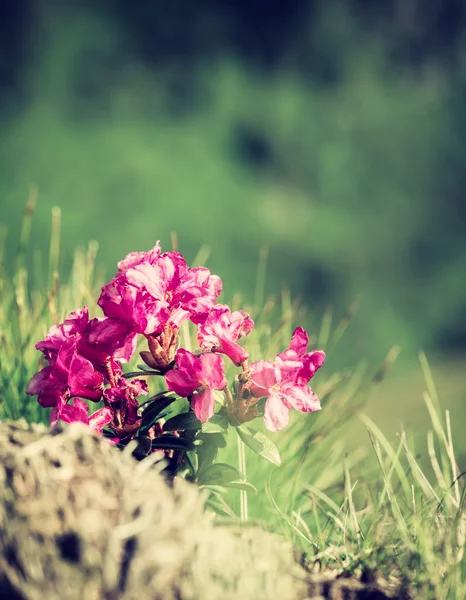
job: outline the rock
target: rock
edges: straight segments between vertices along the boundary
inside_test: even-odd
[[[203,498],[196,487],[181,480],[169,487],[150,458],[138,463],[129,453],[120,451],[82,425],[76,424],[49,432],[45,427],[18,422],[0,422],[0,598],[15,600],[186,600],[264,599],[297,600],[307,597],[306,573],[294,560],[292,548],[278,537],[261,530],[250,528],[234,530],[216,525],[203,508]]]

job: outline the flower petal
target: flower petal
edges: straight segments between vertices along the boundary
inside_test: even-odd
[[[238,310],[232,313],[227,305],[218,304],[214,306],[210,311],[203,323],[199,324],[198,333],[198,340],[201,347],[207,349],[222,353],[226,355],[238,366],[249,357],[248,353],[236,343],[240,337],[249,333],[255,325],[246,312]]]
[[[303,357],[306,351],[308,343],[308,334],[303,328],[299,327],[294,330],[294,331],[288,348],[277,356],[283,360],[298,360]]]
[[[299,384],[303,385],[309,382],[316,372],[323,364],[326,356],[323,351],[315,351],[305,354],[302,360],[303,367],[300,376]]]
[[[251,383],[250,389],[253,396],[258,398],[269,395],[273,387],[277,382],[274,363],[264,360],[260,360],[250,365]]]
[[[269,431],[274,432],[283,429],[289,423],[289,408],[280,393],[277,392],[270,395],[267,400],[265,405],[264,418],[265,426]]]
[[[79,422],[86,424],[89,422],[88,415],[88,405],[82,400],[78,398],[74,398],[74,405],[62,402],[58,403],[51,413],[50,418],[50,422],[52,426],[56,426],[58,419],[66,423]]]
[[[227,383],[224,374],[224,363],[221,356],[209,353],[207,353],[200,356],[200,360],[202,367],[202,378],[203,384],[213,389],[220,390],[226,387]]]
[[[103,381],[103,375],[95,370],[91,362],[76,353],[72,360],[69,368],[68,383],[70,390],[70,397],[77,396],[89,399],[89,400],[98,401],[101,399],[101,388]]]
[[[237,366],[240,366],[244,361],[248,360],[249,356],[248,352],[238,344],[235,343],[225,338],[219,338],[219,346],[213,350],[215,351],[224,354],[229,357],[232,362]]]
[[[92,414],[89,418],[89,425],[91,429],[101,434],[104,427],[112,422],[114,417],[113,411],[108,407],[103,407]]]
[[[302,386],[285,386],[280,389],[287,401],[293,408],[302,412],[313,412],[321,409],[321,407],[319,399],[309,386],[306,385]]]
[[[154,247],[150,251],[146,252],[132,252],[127,255],[124,259],[118,262],[118,268],[119,272],[124,272],[133,267],[143,262],[148,262],[146,263],[152,264],[160,254],[161,250],[159,241],[157,241]]]
[[[165,376],[168,389],[183,397],[186,397],[193,393],[196,389],[202,385],[202,366],[199,358],[183,348],[177,351],[175,358],[177,369],[169,371]]]
[[[33,376],[29,382],[26,390],[26,394],[31,395],[36,395],[40,394],[49,383],[53,370],[52,366],[47,366]]]
[[[283,383],[288,382],[296,384],[299,378],[302,371],[303,367],[302,361],[298,360],[283,360],[278,355],[274,364],[275,370],[275,374],[277,381]]]
[[[203,423],[207,422],[214,414],[215,404],[215,399],[212,390],[206,387],[198,391],[193,394],[191,405],[195,414],[199,420]]]
[[[294,351],[300,356],[304,355],[306,351],[308,344],[308,334],[303,328],[299,327],[293,331],[292,338],[290,342],[289,349]]]

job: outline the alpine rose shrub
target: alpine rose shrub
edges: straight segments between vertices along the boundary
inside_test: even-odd
[[[135,438],[140,452],[145,455],[152,451],[163,451],[178,470],[185,459],[186,452],[194,449],[193,440],[198,431],[204,444],[207,431],[225,432],[228,426],[238,427],[262,415],[267,429],[274,432],[288,425],[290,409],[306,412],[321,410],[319,399],[307,384],[324,362],[325,354],[320,351],[307,351],[308,335],[301,327],[295,330],[288,348],[276,356],[275,361],[259,360],[249,365],[249,354],[238,342],[255,328],[253,320],[242,310],[231,311],[227,305],[216,303],[222,288],[222,280],[204,267],[190,268],[179,252],[162,252],[158,242],[149,252],[132,252],[119,262],[116,276],[103,287],[98,303],[105,316],[90,319],[87,306],[72,312],[63,323],[51,327],[44,340],[35,344],[48,364],[32,377],[26,389],[28,394],[37,396],[41,406],[51,408],[50,421],[53,427],[59,422],[82,422],[122,446]],[[189,320],[197,326],[199,348],[193,352],[180,347],[179,330],[182,323]],[[165,379],[167,389],[140,404],[140,397],[148,394],[148,386],[144,377],[159,376]],[[124,372],[123,364],[131,361],[141,336],[148,346],[139,353],[144,363],[137,372]],[[188,399],[189,411],[165,420],[170,413],[169,406],[181,398]],[[225,377],[225,359],[241,370],[232,386]],[[84,400],[103,403],[98,410],[89,416],[89,406]],[[214,417],[222,424],[208,430],[204,426]],[[176,419],[177,427],[169,427]]]

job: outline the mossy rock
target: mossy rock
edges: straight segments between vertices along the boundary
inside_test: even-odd
[[[196,487],[181,480],[169,486],[149,460],[138,462],[128,453],[120,451],[82,425],[74,424],[61,430],[48,431],[45,427],[18,422],[0,422],[0,598],[15,600],[150,600],[279,599],[286,600],[304,599],[307,595],[306,573],[294,560],[292,548],[278,537],[258,529],[233,530],[228,527],[217,526],[203,508],[203,498]]]

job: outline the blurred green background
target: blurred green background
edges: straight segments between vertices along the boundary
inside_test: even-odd
[[[149,249],[157,239],[169,250],[171,231],[177,231],[181,250],[192,260],[202,244],[213,249],[207,265],[222,277],[227,298],[240,291],[252,301],[261,245],[269,246],[266,294],[277,292],[285,285],[312,307],[314,329],[318,328],[326,306],[331,305],[340,317],[356,298],[360,308],[341,348],[343,364],[352,365],[363,356],[377,363],[393,343],[400,344],[408,357],[422,347],[436,357],[461,356],[466,346],[465,224],[466,144],[466,6],[461,0],[346,0],[291,0],[287,2],[190,0],[152,1],[20,0],[0,4],[0,180],[1,220],[8,228],[7,251],[11,261],[16,249],[24,204],[31,184],[40,192],[33,230],[34,242],[47,260],[52,206],[62,207],[61,269],[67,271],[74,248],[96,238],[100,245],[98,262],[112,275],[117,260],[134,249]],[[37,285],[43,275],[35,262]]]

